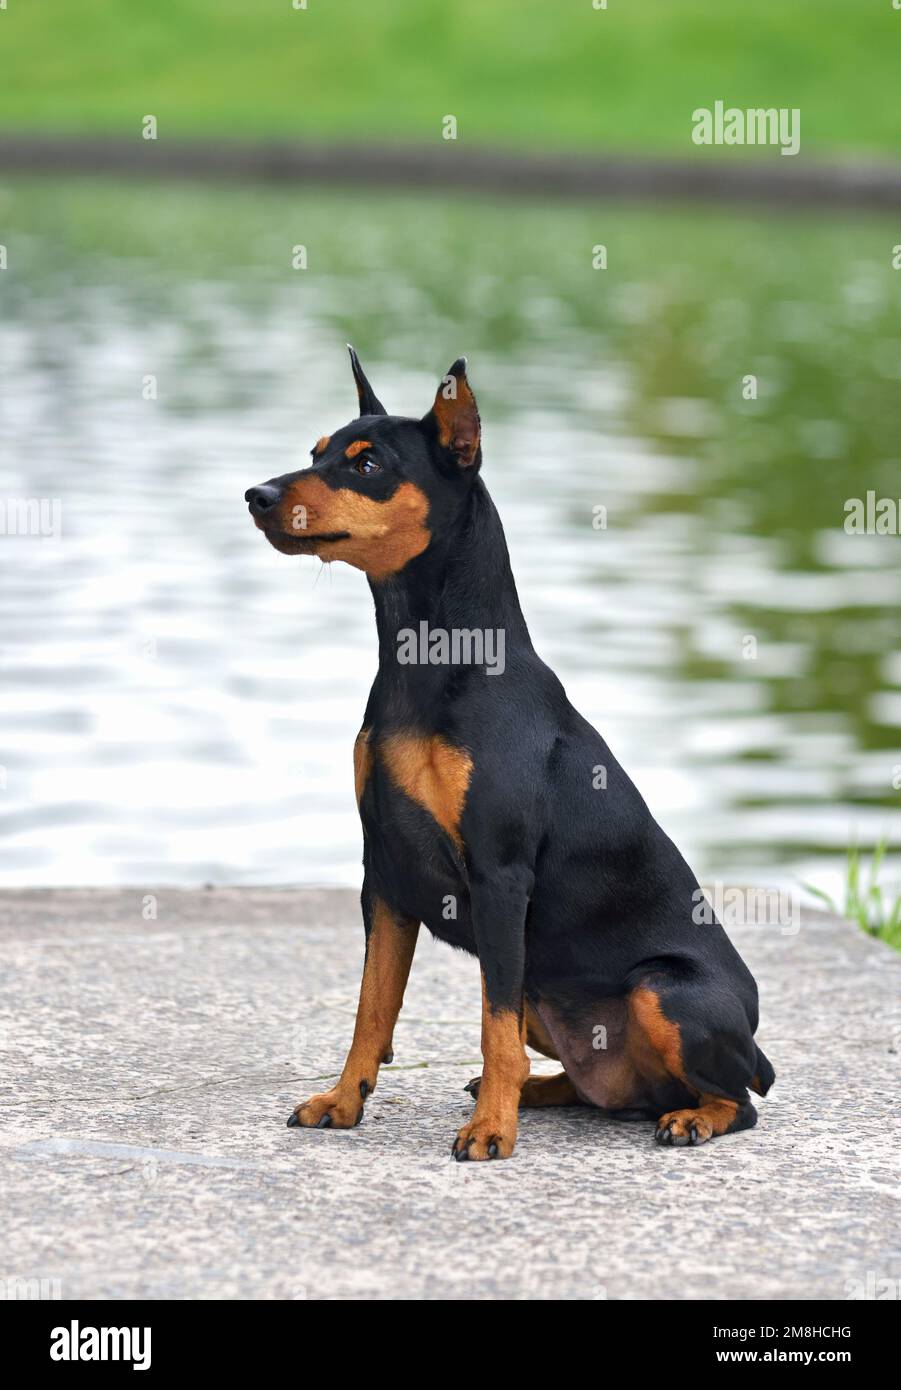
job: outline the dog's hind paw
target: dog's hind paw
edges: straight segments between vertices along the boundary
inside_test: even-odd
[[[748,1100],[740,1103],[729,1099],[702,1094],[699,1107],[693,1109],[687,1108],[666,1113],[658,1120],[655,1137],[658,1143],[677,1146],[698,1146],[715,1137],[750,1128],[756,1124],[757,1112]]]
[[[698,1111],[684,1110],[665,1114],[658,1122],[655,1137],[657,1142],[664,1145],[681,1146],[695,1146],[706,1142],[713,1137],[713,1127],[707,1119],[699,1115]]]

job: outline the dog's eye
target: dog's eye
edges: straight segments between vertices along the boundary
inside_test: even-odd
[[[355,461],[355,468],[357,472],[363,476],[370,476],[380,471],[380,465],[371,458],[362,456]]]

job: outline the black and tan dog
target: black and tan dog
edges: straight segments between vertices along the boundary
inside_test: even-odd
[[[338,1084],[298,1106],[287,1123],[305,1127],[350,1127],[358,1124],[383,1062],[392,1058],[393,1035],[421,922],[446,943],[477,955],[481,966],[483,1075],[470,1083],[476,1109],[452,1146],[457,1159],[508,1158],[514,1150],[519,1106],[591,1104],[613,1113],[654,1117],[659,1142],[688,1146],[756,1124],[748,1088],[765,1095],[775,1072],[753,1040],[758,1016],[756,983],[720,925],[700,912],[697,881],[599,735],[571,706],[559,681],[534,652],[512,575],[502,525],[481,477],[480,420],[462,359],[454,363],[422,420],[386,414],[351,350],[361,416],[314,445],[312,466],[247,490],[252,519],[278,551],[345,561],[367,573],[375,604],[380,661],[354,752],[356,789],[363,829],[365,962],[353,1040]],[[555,1076],[530,1078],[525,1043],[563,1064]],[[409,643],[420,635],[428,650],[411,660]]]

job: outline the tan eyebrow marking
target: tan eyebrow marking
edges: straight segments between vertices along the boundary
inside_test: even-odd
[[[367,440],[358,440],[351,443],[345,450],[345,458],[352,459],[362,452],[372,447],[371,442]]]
[[[322,436],[317,442],[313,449],[314,454],[319,455],[323,453],[328,446],[330,440],[330,436]]]

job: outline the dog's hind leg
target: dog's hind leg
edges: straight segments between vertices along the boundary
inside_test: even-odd
[[[578,1105],[583,1103],[566,1072],[556,1074],[547,1076],[532,1076],[524,1084],[520,1098],[520,1108],[529,1108]]]
[[[532,1076],[525,1082],[520,1099],[520,1108],[575,1105],[584,1104],[566,1071],[548,1076]],[[557,1051],[548,1031],[534,1009],[527,1005],[525,1012],[527,1042],[530,1047],[548,1057],[559,1060]]]
[[[531,1108],[578,1105],[583,1103],[569,1077],[564,1071],[553,1075],[531,1076],[525,1082],[520,1093],[519,1108]],[[477,1099],[482,1078],[476,1076],[463,1089]]]
[[[520,1099],[520,1108],[579,1105],[584,1104],[566,1071],[548,1076],[531,1076],[524,1084]],[[551,1037],[535,1009],[527,1004],[525,1009],[526,1037],[528,1046],[554,1060],[561,1060]]]
[[[741,1103],[710,1095],[701,1094],[698,1107],[677,1110],[666,1113],[658,1119],[655,1137],[658,1143],[679,1146],[701,1144],[714,1137],[751,1128],[757,1123],[757,1112],[749,1100]]]
[[[748,1096],[748,1089],[755,1081],[761,1055],[754,1042],[747,1007],[734,992],[717,988],[717,982],[699,973],[683,977],[661,971],[644,980],[629,996],[630,1017],[669,1077],[683,1084],[686,1100],[672,1102],[658,1120],[655,1137],[661,1145],[699,1145],[715,1137],[748,1129],[756,1125],[757,1113]],[[756,997],[752,1011],[756,1024]]]
[[[529,1047],[545,1056],[560,1061],[558,1053],[547,1029],[535,1009],[527,1003],[525,1009],[526,1040]]]

